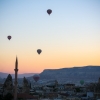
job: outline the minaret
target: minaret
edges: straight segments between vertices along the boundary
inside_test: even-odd
[[[15,68],[14,70],[15,72],[15,91],[14,96],[14,100],[17,100],[17,79],[18,67],[18,61],[16,56]]]

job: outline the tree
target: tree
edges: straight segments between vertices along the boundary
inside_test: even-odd
[[[76,92],[80,92],[80,88],[75,88],[76,90]]]
[[[11,93],[7,93],[4,97],[4,100],[12,100],[13,99],[13,95]]]
[[[3,100],[3,96],[1,94],[0,96],[0,100]]]

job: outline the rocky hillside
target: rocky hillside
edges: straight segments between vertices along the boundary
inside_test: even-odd
[[[83,67],[77,67],[69,68],[55,69],[47,69],[43,71],[40,75],[41,79],[44,80],[44,79],[47,80],[56,79],[60,82],[74,82],[82,80],[89,82],[93,82],[98,81],[98,79],[100,76],[100,66],[85,66]]]

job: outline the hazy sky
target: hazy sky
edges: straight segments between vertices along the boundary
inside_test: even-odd
[[[45,69],[55,69],[67,67],[81,66],[90,65],[100,65],[100,0],[0,0],[0,72],[14,73],[15,62],[16,54],[18,58],[19,68],[19,73],[41,72]],[[52,14],[49,16],[46,11],[48,10],[46,9],[52,9]],[[39,56],[36,51],[38,49],[42,49],[42,52]],[[12,39],[9,41],[7,38],[8,34],[12,36]]]

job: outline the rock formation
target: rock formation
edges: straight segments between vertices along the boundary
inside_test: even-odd
[[[29,93],[30,91],[30,86],[28,81],[24,76],[23,81],[23,87],[22,92],[25,93]]]
[[[3,89],[4,87],[4,91],[3,95],[6,95],[8,93],[13,93],[13,83],[12,76],[9,74],[6,79],[4,83]]]

